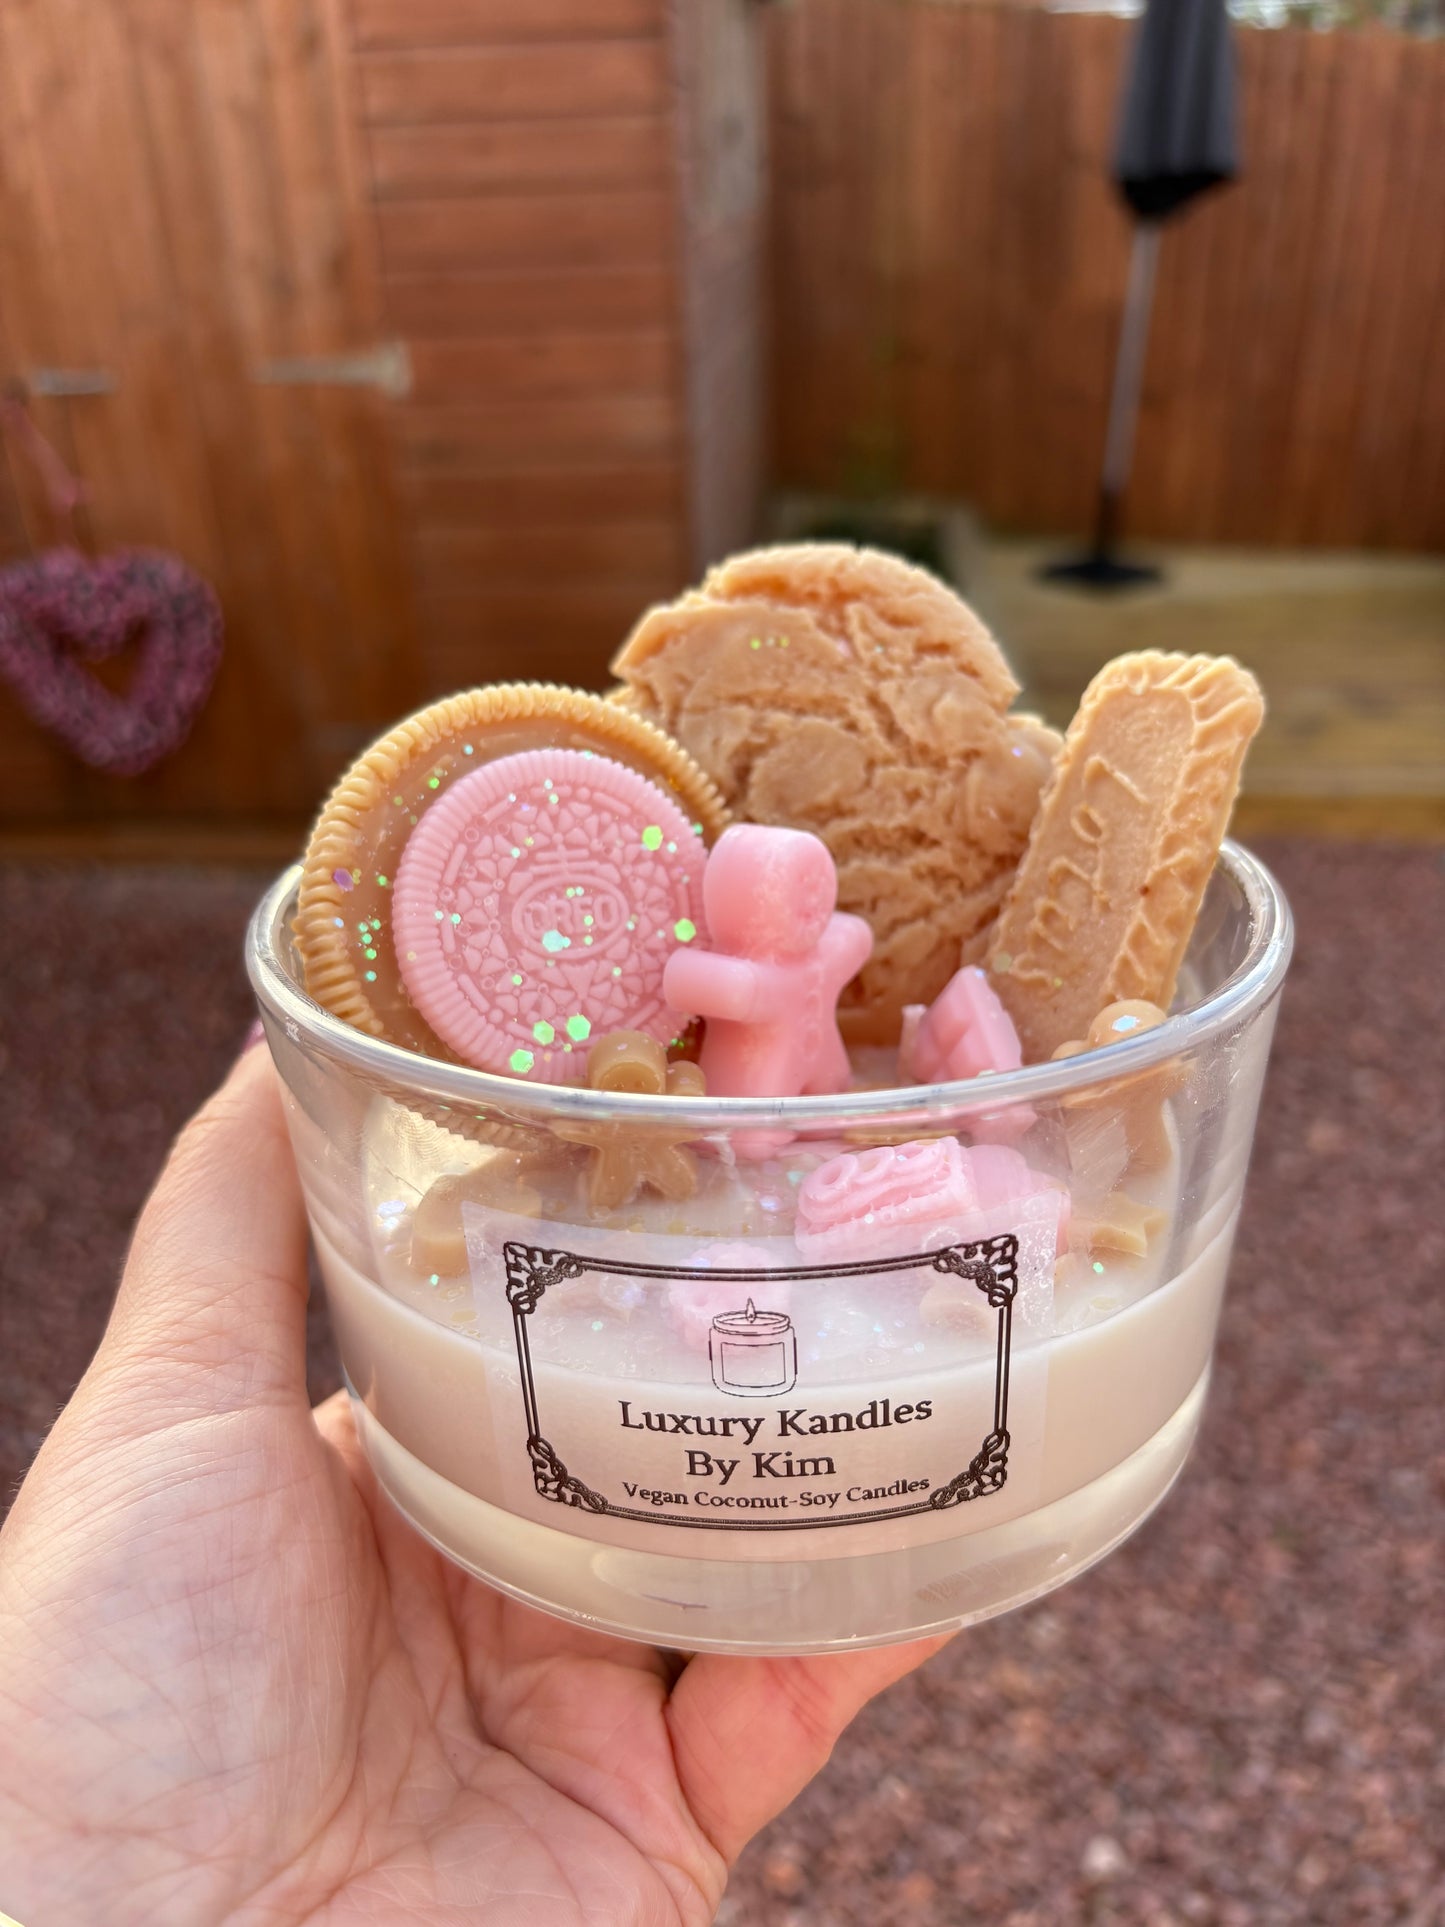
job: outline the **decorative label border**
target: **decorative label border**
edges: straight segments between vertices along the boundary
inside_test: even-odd
[[[721,1531],[797,1531],[877,1522],[946,1509],[997,1493],[1007,1481],[1010,1436],[1007,1425],[1013,1306],[1018,1289],[1018,1237],[1011,1233],[926,1253],[838,1265],[771,1269],[720,1267],[707,1273],[708,1278],[765,1288],[781,1279],[814,1281],[926,1268],[972,1281],[998,1315],[993,1425],[969,1464],[923,1500],[846,1516],[799,1520],[681,1518],[614,1504],[570,1471],[542,1432],[527,1329],[528,1320],[549,1287],[595,1272],[636,1279],[684,1280],[698,1275],[692,1268],[623,1261],[508,1241],[503,1245],[508,1303],[512,1309],[526,1426],[526,1444],[538,1496],[561,1505],[644,1524]]]

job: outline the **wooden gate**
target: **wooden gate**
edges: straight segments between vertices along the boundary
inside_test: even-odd
[[[227,651],[216,689],[186,748],[151,777],[125,784],[82,770],[0,698],[0,760],[10,821],[148,815],[293,819],[306,812],[351,751],[405,705],[415,685],[408,592],[396,525],[380,380],[396,370],[380,326],[373,247],[341,46],[341,0],[8,0],[0,13],[0,377],[25,388],[32,419],[86,485],[74,532],[85,548],[137,543],[171,548],[216,585],[227,617]],[[67,539],[13,436],[0,467],[0,554]]]
[[[217,585],[229,631],[223,676],[191,744],[155,775],[121,785],[77,769],[0,693],[0,817],[33,849],[41,826],[73,824],[84,848],[107,818],[274,821],[281,847],[356,746],[410,704],[467,683],[523,674],[595,686],[638,612],[752,534],[762,491],[762,48],[756,0],[0,0],[0,375],[26,383],[35,422],[88,485],[80,533],[96,549],[130,541],[171,547]],[[22,451],[0,460],[0,561],[58,537]]]

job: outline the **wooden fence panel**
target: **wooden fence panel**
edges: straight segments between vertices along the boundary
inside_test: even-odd
[[[667,0],[353,0],[352,13],[357,43],[362,48],[437,46],[636,35],[661,31]]]
[[[624,40],[456,49],[418,45],[413,52],[367,54],[362,63],[363,110],[371,126],[394,126],[433,122],[542,118],[558,121],[558,143],[565,145],[570,118],[657,113],[666,107],[666,58],[660,37]]]
[[[170,548],[203,573],[220,593],[228,641],[217,685],[184,749],[146,777],[122,782],[83,769],[0,695],[4,815],[13,820],[145,817],[296,819],[360,743],[403,706],[415,684],[410,618],[379,397],[369,391],[270,386],[262,380],[267,360],[357,353],[376,344],[375,237],[356,189],[356,118],[337,51],[342,9],[330,0],[14,0],[0,11],[0,111],[6,130],[0,211],[0,377],[27,382],[44,367],[103,372],[106,391],[30,404],[36,422],[81,480],[87,495],[73,532],[44,520],[28,476],[21,484],[30,548],[71,538],[102,551],[123,543]],[[18,479],[30,466],[12,444],[7,465]]]
[[[393,274],[386,285],[390,322],[412,343],[431,339],[466,341],[524,332],[546,333],[574,328],[583,320],[590,328],[627,331],[647,328],[674,314],[677,300],[675,278],[670,262],[641,267],[586,269],[555,265],[532,269],[491,269],[463,260],[423,274]]]
[[[1106,177],[1129,25],[1109,16],[921,0],[804,0],[771,14],[775,451],[782,482],[816,488],[918,488],[966,496],[996,523],[1036,529],[1083,529],[1092,509],[1127,261],[1130,224]],[[1244,178],[1189,210],[1164,232],[1128,517],[1135,531],[1162,538],[1423,548],[1445,545],[1445,179],[1438,133],[1445,124],[1445,44],[1378,32],[1240,31],[1238,49]]]
[[[91,824],[114,815],[297,821],[361,742],[406,707],[461,681],[529,673],[594,685],[641,608],[682,588],[701,561],[748,539],[761,493],[763,138],[758,11],[751,0],[4,0],[0,34],[0,381],[59,367],[107,371],[100,389],[65,400],[33,394],[32,417],[88,491],[73,531],[56,517],[13,435],[0,450],[0,561],[70,538],[101,551],[123,541],[170,547],[210,577],[222,599],[229,643],[217,687],[185,750],[143,780],[112,782],[80,768],[0,694],[0,819]]]
[[[378,198],[436,198],[505,189],[559,187],[581,180],[610,187],[644,188],[665,177],[670,162],[668,125],[660,115],[568,120],[563,135],[551,121],[507,121],[458,126],[452,123],[375,127],[371,147],[374,186]]]
[[[658,267],[672,258],[674,214],[669,195],[650,190],[607,193],[576,187],[558,191],[383,203],[376,215],[387,276],[446,271],[464,272],[480,261],[492,268],[540,271],[586,267],[607,271],[617,265]]]

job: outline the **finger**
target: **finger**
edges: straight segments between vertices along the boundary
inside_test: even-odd
[[[182,1131],[139,1220],[102,1349],[108,1359],[200,1369],[210,1382],[215,1402],[248,1403],[277,1396],[305,1404],[305,1311],[307,1284],[304,1215],[274,1070],[265,1049],[251,1049],[241,1057],[225,1083]]]
[[[794,1659],[744,1659],[705,1655],[691,1661],[672,1692],[668,1715],[680,1783],[691,1810],[709,1839],[731,1864],[754,1834],[788,1804],[827,1761],[840,1734],[867,1701],[947,1644],[947,1637],[835,1656]]]

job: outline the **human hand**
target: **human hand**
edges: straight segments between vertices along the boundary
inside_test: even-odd
[[[0,1542],[0,1905],[28,1927],[302,1927],[404,1922],[426,1927],[693,1927],[712,1919],[732,1859],[821,1766],[853,1713],[940,1642],[819,1659],[694,1658],[683,1667],[663,1652],[589,1633],[512,1602],[450,1566],[392,1513],[365,1466],[342,1395],[311,1411],[304,1382],[305,1225],[273,1071],[265,1051],[252,1050],[182,1136],[140,1220],[113,1314],[95,1359],[27,1476]]]

